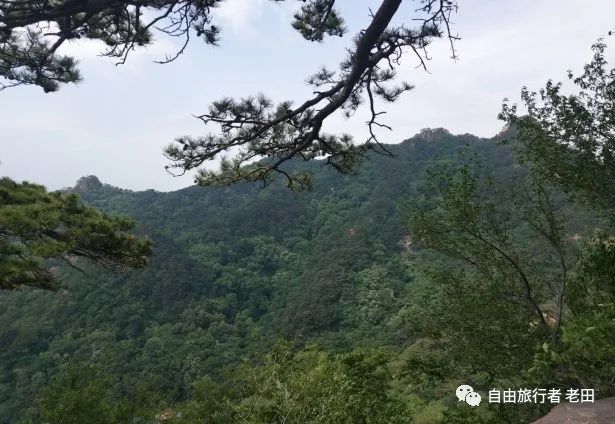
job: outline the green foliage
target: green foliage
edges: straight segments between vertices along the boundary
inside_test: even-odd
[[[417,246],[433,250],[453,259],[468,270],[467,274],[445,277],[468,283],[480,290],[484,284],[487,290],[495,290],[493,299],[500,298],[519,306],[517,314],[531,314],[533,318],[525,323],[537,325],[544,334],[557,341],[563,310],[563,300],[568,270],[575,258],[567,240],[565,228],[554,201],[554,194],[538,179],[529,174],[518,172],[512,175],[513,181],[501,182],[481,170],[480,164],[461,162],[457,164],[440,164],[428,172],[430,176],[427,195],[414,200],[408,209],[407,226],[411,237]],[[547,322],[551,316],[554,326]]]
[[[311,192],[293,193],[277,182],[265,190],[249,185],[207,190],[193,187],[171,193],[133,192],[99,184],[78,184],[81,199],[99,210],[132,216],[157,245],[148,267],[138,272],[81,274],[66,266],[61,269],[67,291],[47,292],[29,290],[4,292],[0,300],[0,422],[54,422],[66,415],[89,421],[156,423],[161,421],[183,423],[321,422],[528,423],[546,411],[540,406],[499,407],[485,403],[475,409],[457,402],[453,392],[460,383],[471,383],[485,398],[490,387],[596,387],[601,396],[609,394],[612,348],[613,251],[608,241],[609,229],[589,211],[570,203],[567,197],[532,181],[531,176],[514,164],[508,147],[469,136],[453,136],[443,130],[427,130],[392,149],[396,159],[373,156],[356,177],[321,172]],[[512,266],[467,231],[480,235],[519,261],[553,330],[551,312],[558,308],[548,283],[562,276],[555,242],[565,245],[567,271],[565,305],[558,343],[553,342],[518,291],[523,282]],[[438,247],[445,242],[484,267],[420,247],[422,233]],[[416,214],[410,235],[404,225],[408,209]],[[297,170],[310,170],[310,164],[294,164]]]
[[[154,31],[176,37],[189,37],[192,32],[209,44],[217,44],[220,29],[211,23],[211,9],[219,4],[221,0],[191,1],[156,1],[77,2],[67,0],[45,1],[18,1],[0,2],[0,74],[7,82],[0,84],[0,91],[5,88],[20,85],[38,85],[46,92],[57,91],[62,84],[79,82],[80,78],[76,59],[58,54],[59,49],[65,41],[85,38],[102,41],[107,49],[102,54],[116,59],[123,64],[132,50],[153,43]],[[173,57],[169,57],[164,61],[171,61],[184,51],[185,46]],[[155,16],[150,20],[144,19],[144,15]],[[46,25],[53,27],[55,31],[47,31]]]
[[[611,238],[596,233],[586,241],[569,288],[568,302],[570,309],[570,316],[563,330],[561,346],[556,347],[546,344],[537,352],[531,372],[537,379],[556,381],[561,385],[594,387],[600,397],[612,396],[615,392],[612,379],[615,369],[612,359],[615,354],[615,293],[613,286],[615,279],[614,269],[615,263],[615,244]]]
[[[76,66],[77,62],[73,57],[55,55],[45,58],[46,52],[50,50],[51,45],[45,41],[41,30],[30,28],[22,34],[0,34],[0,76],[6,79],[7,83],[0,83],[0,90],[14,85],[38,85],[46,92],[52,92],[57,90],[60,84],[80,82],[81,76]],[[41,63],[40,58],[45,59]]]
[[[406,207],[407,223],[417,268],[425,278],[440,288],[429,296],[415,299],[412,309],[405,313],[404,322],[415,327],[420,338],[397,359],[401,371],[426,401],[442,397],[442,387],[451,390],[463,381],[479,387],[579,387],[596,389],[600,397],[612,394],[612,356],[614,351],[612,279],[613,271],[612,241],[604,235],[591,236],[586,243],[573,243],[574,228],[566,219],[567,198],[548,186],[534,167],[517,168],[511,173],[496,173],[464,155],[456,162],[442,161],[428,171],[428,182],[421,194],[412,199]],[[540,407],[514,409],[487,404],[487,409],[477,409],[475,414],[455,408],[445,409],[446,422],[527,422],[545,409]]]
[[[61,84],[74,83],[81,80],[75,58],[58,54],[59,48],[69,40],[87,39],[101,41],[107,47],[101,55],[116,59],[120,63],[124,63],[132,50],[152,44],[156,38],[156,34],[184,39],[183,45],[178,51],[159,62],[170,63],[184,52],[192,35],[201,38],[206,44],[219,45],[221,28],[214,23],[213,9],[221,5],[221,0],[138,1],[88,2],[66,0],[44,1],[15,0],[0,3],[0,77],[6,78],[6,83],[0,84],[0,89],[20,85],[38,85],[46,92],[57,91]],[[322,41],[325,35],[342,36],[345,31],[342,18],[334,6],[335,0],[312,0],[305,3],[294,17],[293,26],[305,39],[312,41]],[[48,31],[46,25],[53,27],[55,31]]]
[[[44,187],[27,183],[18,183],[4,177],[0,181],[0,289],[15,289],[25,285],[49,289],[58,287],[58,280],[54,272],[43,260],[52,259],[61,259],[74,268],[78,258],[85,258],[104,266],[120,265],[135,268],[143,267],[151,250],[151,243],[145,239],[138,238],[130,232],[134,227],[133,221],[125,218],[109,216],[82,204],[75,194],[47,193]]]
[[[85,423],[102,424],[128,422],[131,416],[130,406],[124,401],[114,400],[109,383],[103,378],[92,376],[92,370],[85,369],[71,370],[61,378],[53,382],[43,391],[40,406],[41,415],[45,421],[54,424],[58,423],[77,424]]]
[[[63,284],[68,290],[49,294],[30,291],[4,293],[0,301],[0,365],[0,422],[15,422],[21,417],[37,417],[37,399],[53,377],[61,378],[67,365],[89,364],[105,371],[115,390],[132,403],[138,387],[164,400],[150,410],[150,416],[192,399],[193,385],[205,378],[224,386],[225,376],[242,362],[261,359],[280,336],[319,345],[322,349],[343,354],[356,346],[393,347],[408,340],[408,331],[393,319],[403,305],[413,278],[398,243],[404,234],[393,204],[409,192],[406,181],[417,180],[434,153],[449,155],[468,142],[481,143],[481,148],[494,150],[488,144],[470,136],[456,138],[441,131],[439,140],[424,144],[421,137],[393,148],[398,155],[399,170],[395,170],[380,156],[367,162],[363,172],[352,179],[332,173],[321,173],[311,193],[293,193],[276,183],[266,190],[251,186],[206,190],[194,187],[172,193],[132,192],[98,184],[79,184],[81,199],[101,211],[132,216],[139,224],[139,230],[151,237],[156,247],[147,267],[141,271],[125,273],[89,272],[87,276],[62,266]],[[388,285],[381,297],[376,285]]]
[[[197,117],[205,124],[213,124],[219,127],[219,132],[196,137],[182,136],[164,149],[165,156],[172,162],[165,167],[181,175],[191,170],[199,170],[194,182],[200,185],[215,187],[258,181],[267,186],[276,177],[284,178],[287,188],[298,191],[312,189],[313,183],[310,171],[290,165],[292,160],[300,160],[308,162],[323,158],[322,165],[344,174],[355,174],[362,162],[372,152],[394,156],[379,140],[377,134],[378,128],[390,128],[380,120],[385,111],[376,111],[376,99],[389,103],[397,101],[401,95],[414,88],[406,82],[396,83],[396,67],[405,51],[414,51],[424,69],[428,59],[427,48],[435,38],[448,37],[455,58],[454,41],[459,38],[451,33],[451,15],[458,11],[456,0],[423,0],[415,10],[415,21],[423,22],[412,26],[393,24],[393,19],[399,10],[402,0],[385,0],[380,3],[368,26],[357,34],[337,70],[321,68],[305,80],[313,89],[311,97],[301,102],[286,100],[277,103],[263,94],[245,96],[238,99],[225,97],[213,102],[205,113]],[[343,19],[334,7],[336,0],[306,0],[294,19],[293,27],[308,41],[322,41],[325,35],[344,35]],[[333,134],[324,132],[324,123],[335,111],[341,111],[349,118],[364,104],[369,104],[368,137],[363,143],[356,143],[349,133]],[[209,162],[219,163],[219,168],[214,170],[200,167]]]
[[[330,0],[316,0],[302,6],[301,11],[294,16],[293,27],[301,33],[303,37],[311,41],[322,41],[325,34],[332,36],[342,36],[345,32],[344,23],[343,19],[335,9],[333,9],[334,2]]]
[[[584,72],[576,77],[570,70],[567,75],[577,91],[572,94],[564,94],[564,84],[550,81],[538,94],[523,88],[522,98],[528,110],[528,116],[518,117],[515,106],[504,104],[500,117],[513,126],[513,147],[518,157],[545,180],[560,187],[608,217],[612,225],[615,200],[612,188],[615,184],[615,143],[613,137],[613,113],[615,102],[615,69],[608,69],[605,56],[606,44],[600,39],[592,48],[594,52],[593,60],[584,67]],[[579,249],[579,256],[567,278],[566,296],[561,300],[566,303],[566,316],[560,343],[545,343],[537,351],[528,376],[542,382],[556,382],[561,385],[591,387],[601,396],[613,395],[613,360],[615,341],[615,290],[615,251],[612,238],[612,227],[602,224],[601,231],[574,235],[584,240]]]
[[[594,52],[593,60],[584,67],[584,72],[576,77],[570,70],[568,76],[578,91],[572,94],[563,94],[565,88],[561,82],[556,83],[550,80],[539,93],[531,92],[524,87],[522,91],[522,99],[528,110],[528,116],[518,116],[516,106],[505,103],[499,118],[510,124],[514,130],[521,159],[529,163],[548,180],[558,184],[565,190],[578,194],[581,198],[595,205],[611,209],[615,208],[615,193],[612,188],[615,184],[615,146],[613,114],[615,110],[615,69],[608,69],[605,56],[606,44],[600,40],[592,48]]]
[[[310,423],[409,423],[409,410],[402,397],[390,387],[391,376],[387,366],[389,355],[379,351],[356,350],[346,354],[336,355],[314,349],[308,349],[295,353],[286,346],[278,345],[273,352],[267,355],[263,364],[256,366],[244,366],[237,370],[231,384],[234,389],[226,394],[224,406],[233,415],[233,423],[266,423],[277,422]],[[200,407],[199,402],[192,401],[184,410],[186,416],[198,419],[195,410],[201,410],[211,414],[210,409]],[[210,415],[202,415],[199,422],[206,418],[211,419]],[[209,402],[208,397],[198,397],[204,401]],[[209,388],[207,394],[213,391]]]

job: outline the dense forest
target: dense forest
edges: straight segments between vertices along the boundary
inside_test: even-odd
[[[0,423],[298,423],[382,423],[527,422],[544,414],[552,404],[482,404],[475,408],[456,402],[455,387],[470,383],[485,399],[490,388],[529,387],[594,387],[597,397],[613,396],[615,329],[614,312],[615,248],[608,214],[535,179],[530,166],[517,160],[506,131],[491,140],[428,129],[400,144],[387,146],[396,158],[371,155],[357,175],[317,172],[313,191],[293,192],[277,182],[266,188],[254,183],[205,190],[196,186],[173,192],[134,192],[103,184],[94,176],[84,177],[70,191],[101,211],[135,219],[139,233],[151,239],[154,252],[146,269],[114,272],[83,264],[83,273],[63,264],[59,289],[51,292],[25,288],[0,295]],[[470,235],[487,238],[512,257],[530,283],[540,314],[539,318],[516,288],[516,271],[474,239],[453,230],[461,220]],[[557,304],[558,284],[560,276],[567,285],[566,305]],[[295,163],[295,169],[320,168],[320,163]]]
[[[356,13],[359,3],[330,0],[231,2],[219,0],[0,1],[0,90],[24,90],[25,96],[0,105],[1,112],[22,123],[1,126],[6,145],[26,149],[9,160],[8,176],[0,176],[0,424],[263,424],[530,423],[546,414],[594,412],[606,405],[615,413],[615,69],[608,67],[605,38],[595,40],[592,60],[562,82],[549,81],[536,92],[523,86],[520,106],[504,98],[498,117],[505,128],[491,139],[452,134],[444,129],[425,129],[401,144],[387,144],[382,132],[402,123],[409,129],[442,120],[453,128],[478,131],[488,118],[478,112],[522,77],[533,83],[558,61],[550,49],[563,51],[572,65],[582,32],[613,35],[599,18],[609,17],[607,2],[592,9],[564,3],[505,8],[454,0],[382,0],[363,4],[366,20]],[[129,185],[136,173],[152,176],[138,161],[147,157],[144,141],[157,143],[194,99],[207,100],[206,109],[192,116],[205,128],[197,135],[178,135],[162,149],[168,174],[193,176],[194,185],[174,192],[132,191],[108,185],[92,175],[81,178],[74,187],[53,191],[40,184],[53,184],[53,170],[99,162]],[[149,69],[123,87],[100,68],[80,63],[97,43],[104,48],[98,54],[122,65],[144,47],[171,48],[157,64],[177,62],[196,43],[219,47],[226,29],[250,42],[241,52],[231,41],[225,57],[212,50],[207,60],[192,50],[194,69],[175,68],[162,79]],[[437,67],[433,85],[423,84],[421,101],[392,106],[421,81],[400,71],[409,64],[429,73],[432,56],[445,50],[458,61],[457,13],[475,48],[466,50],[469,61],[459,69]],[[281,14],[255,32],[246,18],[275,3]],[[335,41],[329,50],[298,49],[298,39],[320,48],[331,38],[345,38],[343,50]],[[72,85],[83,81],[82,70],[94,76],[81,97],[74,97]],[[289,83],[307,68],[314,72],[303,80],[309,89],[295,92]],[[341,117],[365,119],[362,133],[335,121]],[[34,88],[59,95],[40,102],[30,95]],[[14,181],[15,175],[39,175],[40,181]],[[276,20],[289,25],[293,32],[276,32]]]

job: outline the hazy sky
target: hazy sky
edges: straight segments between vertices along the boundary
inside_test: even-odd
[[[126,65],[116,66],[109,60],[96,55],[102,48],[100,44],[83,42],[70,45],[66,50],[80,58],[84,81],[76,86],[65,86],[58,93],[46,94],[36,87],[19,87],[0,93],[0,175],[42,183],[54,189],[72,185],[81,176],[95,174],[105,183],[137,190],[152,188],[165,192],[192,184],[192,177],[174,178],[165,172],[162,148],[179,135],[201,135],[208,130],[191,115],[204,112],[210,102],[224,96],[243,96],[263,92],[276,100],[291,99],[301,102],[311,93],[304,79],[322,65],[335,66],[343,56],[353,34],[368,25],[370,7],[376,9],[380,1],[342,0],[338,1],[350,31],[344,39],[329,39],[324,45],[305,42],[290,26],[291,17],[299,2],[290,0],[283,4],[275,4],[268,0],[229,0],[216,12],[223,29],[222,47],[212,48],[196,39],[179,60],[165,66],[151,62],[173,52],[173,41],[162,39],[147,49],[134,53]],[[567,69],[579,70],[591,57],[590,44],[615,27],[615,0],[459,0],[460,10],[454,18],[456,30],[463,39],[457,43],[459,61],[452,61],[445,41],[432,45],[429,74],[415,68],[416,62],[407,59],[399,75],[417,87],[389,108],[384,120],[395,129],[390,133],[382,133],[382,140],[391,143],[400,142],[426,127],[444,127],[455,133],[471,133],[481,136],[492,136],[502,128],[497,116],[503,97],[517,100],[523,84],[538,90],[549,78],[564,80]],[[344,130],[361,140],[366,138],[365,111],[348,120],[338,115],[327,124],[327,131]],[[407,0],[396,19],[411,23],[415,2]]]

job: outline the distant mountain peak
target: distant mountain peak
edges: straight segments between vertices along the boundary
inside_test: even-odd
[[[447,129],[441,127],[439,128],[425,128],[420,131],[415,137],[422,138],[428,141],[431,141],[439,139],[444,136],[452,135]]]
[[[97,190],[103,187],[103,184],[96,175],[89,175],[89,176],[85,176],[79,179],[74,187],[72,191],[80,194],[94,190]]]

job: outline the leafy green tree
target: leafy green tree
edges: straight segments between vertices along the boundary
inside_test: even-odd
[[[615,350],[615,241],[604,234],[596,234],[589,237],[584,244],[579,262],[575,266],[570,283],[568,301],[570,313],[566,323],[563,327],[562,346],[558,347],[545,345],[536,353],[530,375],[541,381],[550,381],[561,386],[581,386],[594,388],[598,396],[603,397],[615,395],[612,376],[615,372],[615,365],[612,360]]]
[[[134,222],[128,219],[109,216],[81,203],[76,194],[48,193],[43,186],[27,183],[17,183],[8,178],[1,178],[0,183],[0,289],[8,290],[26,286],[48,289],[57,288],[59,282],[57,274],[58,269],[51,266],[50,259],[62,260],[68,266],[78,269],[77,260],[83,258],[106,267],[124,266],[138,268],[144,266],[151,251],[151,242],[129,232],[134,229]]]
[[[567,75],[574,86],[573,94],[565,94],[569,88],[562,83],[550,81],[537,93],[524,88],[520,94],[529,114],[518,116],[516,106],[505,102],[499,118],[511,125],[513,145],[519,159],[545,180],[557,185],[613,221],[615,217],[615,123],[613,119],[615,111],[615,69],[609,69],[605,54],[607,45],[600,40],[591,47],[594,52],[593,60],[584,66],[583,74],[575,75],[570,70]],[[584,242],[580,249],[580,258],[570,270],[566,299],[568,311],[567,323],[562,328],[561,344],[557,347],[546,343],[537,353],[529,374],[545,382],[554,382],[560,385],[594,387],[600,397],[613,395],[613,380],[607,376],[613,374],[612,358],[615,353],[615,292],[613,283],[615,279],[614,257],[612,227],[603,223],[599,233],[578,235]]]
[[[380,351],[357,350],[341,355],[335,355],[315,349],[308,349],[294,353],[286,347],[278,346],[266,359],[262,366],[241,368],[235,382],[240,391],[232,405],[237,423],[266,423],[277,422],[300,423],[403,423],[410,422],[409,408],[390,385],[391,375],[387,366],[388,355]]]
[[[406,221],[413,243],[448,256],[470,271],[468,280],[477,279],[477,287],[482,282],[497,288],[501,297],[525,310],[547,338],[557,343],[565,309],[564,301],[568,271],[575,258],[565,231],[565,225],[554,202],[553,195],[540,180],[522,172],[513,175],[510,184],[502,184],[482,170],[479,163],[471,159],[459,164],[441,164],[430,170],[430,188],[426,195],[411,202]],[[537,257],[539,251],[548,253]]]
[[[397,360],[403,374],[426,401],[440,397],[443,389],[468,381],[479,387],[510,387],[531,382],[537,386],[595,388],[599,397],[612,395],[612,365],[607,358],[612,357],[615,344],[613,281],[613,242],[608,233],[596,234],[575,241],[563,210],[570,199],[550,188],[532,163],[496,177],[473,159],[457,162],[441,162],[428,172],[429,178],[423,195],[409,202],[407,220],[415,262],[421,274],[435,285],[423,298],[415,297],[410,310],[403,319],[419,337]],[[528,422],[545,408],[523,408],[513,411],[491,406],[486,416],[470,415],[456,408],[442,410],[447,422]]]
[[[205,422],[215,424],[231,424],[236,422],[232,406],[232,389],[226,385],[218,384],[208,377],[203,377],[192,386],[190,400],[179,406],[182,414],[180,422],[188,424],[197,424]]]
[[[578,91],[572,94],[564,94],[567,90],[563,83],[550,81],[537,94],[524,87],[521,93],[522,99],[529,112],[526,116],[518,116],[516,105],[511,105],[506,101],[499,117],[508,123],[514,131],[521,159],[529,163],[548,180],[558,184],[566,191],[578,194],[582,198],[602,207],[615,209],[615,128],[615,69],[608,69],[605,55],[606,44],[601,40],[592,46],[594,53],[592,61],[585,66],[582,74],[576,75],[568,70],[568,77]]]
[[[417,0],[413,25],[391,25],[403,0],[382,0],[373,14],[370,24],[356,35],[337,71],[322,68],[309,78],[308,82],[314,89],[314,96],[302,102],[284,101],[277,104],[263,94],[240,99],[224,98],[212,103],[207,112],[199,116],[203,123],[218,125],[220,132],[200,137],[180,137],[164,151],[172,163],[167,168],[181,173],[198,168],[206,162],[218,159],[224,153],[232,155],[231,159],[224,158],[218,171],[200,170],[195,180],[201,185],[217,186],[246,181],[261,181],[266,184],[275,176],[283,176],[291,189],[311,188],[310,174],[302,169],[292,173],[284,164],[294,158],[307,161],[326,155],[326,164],[343,173],[353,173],[368,150],[391,154],[379,141],[376,134],[378,128],[391,129],[379,119],[384,112],[376,109],[375,98],[391,103],[413,87],[406,82],[396,84],[396,68],[405,52],[415,55],[420,66],[426,69],[427,47],[434,38],[448,37],[454,57],[453,43],[458,37],[451,32],[451,15],[457,11],[456,0]],[[218,44],[220,28],[213,23],[215,9],[223,0],[56,0],[52,1],[0,0],[0,76],[6,81],[1,88],[27,84],[40,86],[47,92],[58,90],[60,84],[77,82],[80,78],[75,58],[58,54],[58,50],[66,41],[83,38],[103,41],[108,47],[103,54],[124,63],[132,49],[153,43],[155,33],[184,39],[179,51],[159,62],[171,62],[183,52],[194,35],[209,44]],[[346,32],[343,18],[335,7],[336,0],[306,0],[293,18],[293,27],[309,42],[322,42],[325,36],[341,36]],[[322,131],[324,121],[339,109],[350,117],[363,103],[368,103],[371,114],[366,141],[358,146],[348,134],[327,134]]]
[[[101,379],[92,379],[83,371],[48,386],[45,390],[40,405],[42,415],[46,422],[53,423],[83,423],[104,424],[112,422],[128,422],[127,405],[113,402],[108,400],[108,385]]]
[[[139,393],[135,398],[130,400],[118,388],[104,371],[91,365],[70,364],[67,368],[53,378],[51,382],[43,391],[38,403],[40,415],[39,421],[51,424],[79,424],[86,423],[99,424],[139,422],[144,423],[151,423],[157,409],[150,404],[159,400],[157,393],[147,392]]]

